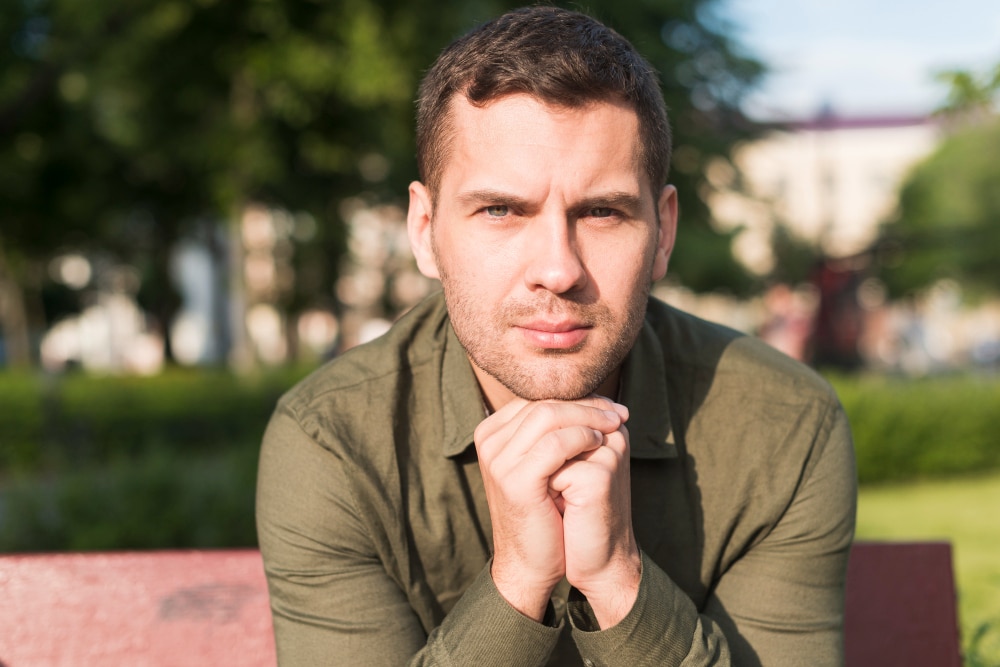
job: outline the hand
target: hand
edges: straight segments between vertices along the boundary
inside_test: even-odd
[[[564,464],[550,479],[550,489],[563,516],[563,539],[567,580],[587,598],[601,628],[608,628],[618,623],[631,609],[637,596],[641,572],[641,560],[632,527],[630,498],[631,494],[629,471],[629,443],[627,430],[623,424],[615,432],[605,435],[602,446],[585,452]],[[617,407],[623,411],[623,421],[629,416],[623,405]]]
[[[531,402],[516,398],[482,422],[476,430],[475,440],[492,522],[494,546],[492,576],[501,595],[516,609],[530,618],[541,621],[553,588],[568,573],[562,515],[556,501],[560,494],[550,490],[550,479],[558,472],[565,469],[566,488],[574,487],[569,496],[576,502],[583,494],[577,492],[575,483],[581,474],[570,472],[567,462],[600,448],[610,434],[619,434],[624,418],[611,401],[596,396],[572,402],[552,401]],[[579,516],[582,506],[574,505],[571,519]]]

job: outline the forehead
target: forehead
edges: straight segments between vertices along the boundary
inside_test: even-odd
[[[635,111],[625,104],[607,101],[596,101],[573,107],[547,103],[525,94],[512,94],[493,100],[484,105],[474,105],[462,96],[455,96],[450,103],[448,150],[442,166],[442,188],[459,180],[482,178],[543,182],[547,180],[579,187],[610,180],[617,180],[616,187],[623,188],[622,180],[642,179],[639,121]],[[483,187],[497,184],[484,182]]]

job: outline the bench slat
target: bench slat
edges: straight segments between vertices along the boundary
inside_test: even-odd
[[[845,656],[848,667],[875,667],[899,665],[910,667],[960,667],[961,663],[954,580],[950,544],[943,542],[904,543],[861,543],[853,544],[849,563],[845,615]]]
[[[229,550],[225,551],[183,551],[24,555],[0,557],[0,663],[6,667],[53,667],[89,665],[168,667],[207,665],[273,666],[276,661],[267,590],[258,550]]]
[[[77,667],[82,664],[109,667],[189,667],[193,665],[231,665],[271,667],[276,661],[267,587],[258,550],[244,550],[0,555],[0,667]],[[898,665],[913,667],[959,667],[961,663],[950,546],[946,543],[856,543],[849,563],[845,618],[846,663],[848,667],[880,667]]]

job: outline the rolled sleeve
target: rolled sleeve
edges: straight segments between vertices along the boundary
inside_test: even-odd
[[[719,629],[710,619],[700,616],[693,602],[644,552],[642,558],[643,571],[637,598],[630,612],[616,625],[605,630],[600,630],[589,603],[584,599],[572,597],[568,605],[570,621],[573,627],[573,638],[587,665],[598,667],[621,665],[681,665],[686,659],[692,664],[728,664],[728,649]]]

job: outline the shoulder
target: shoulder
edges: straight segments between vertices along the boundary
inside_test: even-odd
[[[853,448],[843,411],[832,387],[813,370],[754,338],[659,303],[650,305],[650,321],[663,347],[673,430],[691,488],[696,488],[704,533],[705,552],[713,554],[723,563],[732,563],[776,528],[799,497],[809,497],[809,479],[822,479],[835,490],[821,503],[835,522],[845,515],[853,501]],[[822,523],[817,517],[803,529]]]
[[[662,346],[667,372],[714,391],[739,394],[743,400],[759,399],[784,402],[795,398],[826,403],[837,403],[837,398],[829,383],[808,366],[790,358],[757,338],[716,323],[707,321],[652,298],[647,313],[647,320],[654,330]]]
[[[322,430],[337,430],[347,423],[359,421],[369,424],[381,418],[390,421],[395,410],[399,408],[398,400],[406,400],[400,388],[411,386],[415,376],[433,377],[435,368],[439,367],[447,332],[447,313],[441,295],[434,295],[416,306],[402,317],[381,337],[351,349],[320,367],[288,391],[279,401],[277,410],[293,417],[304,431],[315,438]]]

